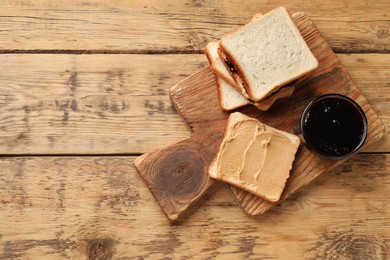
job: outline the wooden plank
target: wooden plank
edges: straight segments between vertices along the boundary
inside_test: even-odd
[[[174,85],[207,63],[205,55],[66,55],[42,54],[38,55],[18,54],[2,54],[0,58],[0,110],[0,154],[52,154],[83,153],[87,154],[118,153],[144,153],[166,145],[172,144],[189,137],[189,133],[185,125],[172,107],[167,91]],[[338,55],[356,83],[387,127],[390,127],[389,77],[390,65],[390,54],[354,54],[352,55]],[[390,139],[388,131],[383,140],[365,150],[372,152],[390,152]]]
[[[341,259],[353,257],[360,259],[389,259],[390,202],[390,154],[371,155],[361,155],[319,178],[316,182],[303,189],[295,196],[258,218],[250,218],[245,216],[225,187],[219,183],[192,209],[187,219],[179,225],[170,225],[132,165],[133,157],[25,157],[0,159],[0,220],[0,259],[18,258],[59,259],[95,259],[99,255],[100,259],[157,258],[230,258],[321,259]]]
[[[388,15],[390,11],[390,2],[386,0],[372,1],[324,1],[320,0],[306,1],[303,5],[301,0],[283,1],[250,0],[244,2],[240,0],[227,1],[217,0],[213,1],[193,0],[178,1],[174,0],[164,1],[153,0],[143,1],[129,1],[125,0],[113,1],[100,0],[90,2],[57,0],[59,1],[38,0],[34,1],[2,1],[0,11],[0,51],[21,51],[70,50],[76,52],[175,52],[190,52],[202,50],[207,42],[216,39],[247,22],[257,12],[266,12],[280,5],[286,6],[291,12],[304,11],[313,19],[331,46],[338,52],[389,52],[390,23]]]
[[[0,73],[0,107],[2,111],[0,118],[0,149],[2,154],[58,153],[138,153],[144,150],[169,144],[189,136],[187,129],[169,101],[168,90],[173,84],[196,69],[205,59],[201,56],[195,56],[189,61],[185,60],[186,56],[124,55],[96,55],[88,56],[66,55],[0,55],[0,61],[4,65]]]

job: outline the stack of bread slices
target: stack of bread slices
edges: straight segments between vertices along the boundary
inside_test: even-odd
[[[256,14],[249,23],[234,32],[223,37],[218,41],[210,42],[206,47],[205,52],[212,69],[216,76],[218,88],[220,107],[226,111],[233,110],[250,104],[263,111],[267,110],[279,99],[291,96],[297,84],[318,66],[318,62],[310,50],[287,10],[283,7],[279,7],[264,15]]]

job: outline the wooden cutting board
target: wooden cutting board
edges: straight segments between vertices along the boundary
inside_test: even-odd
[[[214,75],[208,66],[187,78],[171,89],[170,93],[172,101],[188,126],[192,134],[190,138],[177,144],[144,155],[135,160],[135,165],[147,185],[170,220],[176,220],[189,206],[206,192],[213,182],[207,175],[207,170],[217,151],[222,140],[228,117],[230,113],[222,111],[219,106],[217,88]],[[349,75],[314,24],[305,13],[300,12],[292,15],[294,21],[313,53],[319,61],[319,66],[312,75],[299,85],[291,97],[276,102],[272,108],[265,112],[260,111],[250,106],[238,110],[273,127],[300,135],[300,116],[307,104],[317,96],[328,93],[337,93],[346,95],[355,100],[362,108],[366,114],[369,125],[366,146],[380,139],[384,132],[384,126],[372,108],[351,79]],[[317,177],[344,161],[332,161],[318,157],[310,151],[302,144],[296,156],[291,173],[280,201],[285,199]],[[243,190],[229,186],[238,203],[248,215],[259,215],[275,205],[259,198]]]

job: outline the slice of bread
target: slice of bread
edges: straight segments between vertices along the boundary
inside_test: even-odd
[[[243,114],[236,111],[230,115],[223,140],[217,155],[209,168],[209,173],[210,177],[230,184],[245,190],[271,202],[277,202],[280,198],[287,180],[289,176],[295,156],[300,144],[300,141],[298,136],[273,128]]]
[[[245,86],[247,92],[250,99],[254,101],[260,101],[283,86],[294,80],[298,79],[317,68],[318,62],[310,50],[295,24],[284,7],[279,7],[262,16],[258,19],[255,19],[235,32],[224,37],[220,40],[219,47],[220,51],[232,62]]]

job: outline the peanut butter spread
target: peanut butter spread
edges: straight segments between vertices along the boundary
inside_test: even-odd
[[[229,123],[227,131],[221,145],[216,164],[220,179],[237,186],[273,202],[278,201],[285,185],[287,179],[297,150],[299,145],[299,138],[294,135],[280,131],[265,125],[255,119],[251,118],[239,113],[233,113],[239,115],[241,119]]]

